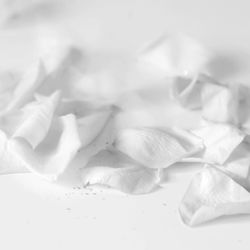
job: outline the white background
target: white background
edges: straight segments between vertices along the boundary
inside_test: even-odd
[[[31,174],[0,176],[0,249],[53,250],[64,250],[68,249],[77,250],[97,250],[101,249],[114,250],[185,250],[237,249],[244,250],[250,248],[249,232],[250,228],[250,216],[239,216],[227,219],[221,219],[196,228],[189,228],[182,224],[178,214],[178,205],[186,189],[191,177],[197,169],[196,167],[186,169],[182,166],[170,170],[166,187],[159,191],[148,195],[134,196],[77,190],[64,190],[52,185],[47,184]],[[80,46],[93,55],[105,55],[109,54],[120,55],[133,55],[146,41],[155,39],[164,32],[170,33],[183,32],[196,38],[212,50],[215,55],[215,60],[211,67],[215,76],[221,80],[238,81],[247,83],[250,79],[250,32],[249,28],[250,18],[249,12],[250,4],[249,0],[212,0],[208,1],[198,0],[185,1],[181,0],[93,0],[79,1],[70,1],[72,6],[60,7],[61,14],[46,17],[46,23],[51,23],[60,30],[71,35]],[[21,24],[14,24],[0,31],[0,70],[12,69],[23,70],[36,56],[36,48],[34,40],[37,35],[37,23],[32,24],[28,18]]]

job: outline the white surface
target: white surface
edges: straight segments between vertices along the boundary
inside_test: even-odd
[[[47,184],[31,174],[0,176],[0,195],[1,199],[0,218],[0,248],[5,250],[22,249],[30,250],[37,249],[55,250],[78,249],[97,250],[101,249],[116,250],[163,250],[167,249],[176,250],[184,250],[236,249],[247,250],[250,246],[250,241],[248,232],[250,228],[250,217],[246,216],[218,220],[200,227],[191,229],[183,225],[179,218],[178,211],[178,206],[192,175],[199,169],[195,167],[188,169],[181,167],[169,169],[169,180],[165,188],[152,194],[141,196],[133,196],[84,191],[80,190],[64,190],[52,185]],[[250,79],[250,33],[247,28],[250,21],[249,9],[250,5],[248,0],[233,1],[219,0],[204,1],[196,0],[185,1],[177,0],[108,0],[104,1],[90,0],[86,1],[74,0],[75,5],[66,12],[49,20],[66,33],[70,33],[74,38],[87,52],[92,59],[94,66],[102,67],[106,64],[105,57],[110,54],[119,60],[119,55],[124,59],[124,54],[133,55],[144,43],[157,37],[164,32],[184,32],[200,40],[214,51],[217,56],[214,72],[217,77],[224,79],[243,81],[247,83]],[[11,28],[0,31],[0,70],[13,69],[22,70],[35,58],[36,50],[34,43],[37,33],[37,24],[29,24],[25,29],[19,24],[19,29]]]

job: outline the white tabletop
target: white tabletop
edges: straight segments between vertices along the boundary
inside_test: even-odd
[[[22,249],[31,250],[64,250],[68,249],[81,250],[85,249],[90,250],[106,249],[111,250],[188,250],[235,249],[248,250],[250,245],[249,231],[250,227],[250,216],[240,216],[218,220],[196,228],[189,228],[182,223],[178,214],[178,206],[192,176],[198,169],[197,167],[185,168],[185,165],[170,169],[165,188],[151,194],[140,196],[132,196],[109,192],[91,191],[62,189],[52,184],[48,184],[32,174],[10,175],[0,176],[0,233],[1,237],[0,248],[6,250]],[[249,29],[250,17],[249,12],[250,4],[248,0],[190,0],[186,1],[182,0],[89,0],[85,1],[73,0],[70,6],[62,7],[60,15],[46,17],[46,24],[51,23],[66,34],[70,34],[79,46],[97,60],[109,54],[124,58],[124,54],[133,55],[144,43],[154,39],[163,33],[185,33],[196,38],[202,42],[214,52],[215,58],[212,66],[212,71],[217,78],[224,80],[246,82],[250,81],[250,33]],[[33,24],[28,20],[19,25],[12,25],[0,31],[0,70],[13,69],[21,71],[26,68],[36,56],[36,50],[35,41],[39,24]]]

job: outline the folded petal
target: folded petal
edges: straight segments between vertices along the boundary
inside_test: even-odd
[[[68,115],[60,118],[61,127],[62,131],[60,137],[54,150],[50,150],[50,152],[43,153],[43,154],[33,150],[32,149],[29,143],[22,139],[11,139],[10,143],[12,150],[17,153],[20,159],[24,162],[26,166],[29,170],[46,178],[50,180],[56,180],[60,174],[64,172],[66,168],[69,164],[74,158],[81,146],[76,120],[73,115]]]
[[[250,213],[250,196],[249,192],[225,174],[221,171],[213,167],[210,166],[206,167],[199,173],[194,177],[180,205],[179,210],[181,217],[185,224],[190,226],[194,226],[214,219],[225,215],[248,214]]]
[[[202,141],[197,137],[186,131],[179,129],[172,129],[144,128],[135,128],[133,129],[125,129],[120,131],[117,136],[114,143],[115,148],[124,153],[128,155],[132,158],[141,163],[141,164],[150,168],[166,168],[174,163],[179,161],[183,158],[190,156],[202,150],[203,146]]]
[[[192,133],[201,138],[203,141],[205,148],[201,154],[204,160],[210,163],[214,163],[222,165],[229,157],[231,154],[239,145],[245,138],[245,134],[235,127],[227,124],[221,124],[211,123],[207,122],[205,125],[198,129],[193,130]]]
[[[244,141],[240,144],[230,156],[223,166],[220,166],[220,170],[221,170],[229,176],[235,181],[245,188],[249,191],[250,191],[250,145]]]
[[[34,148],[45,138],[48,132],[53,118],[54,112],[58,104],[59,100],[60,93],[58,91],[49,96],[50,97],[45,97],[41,100],[36,102],[28,105],[27,107],[23,109],[24,117],[23,121],[13,135],[12,138],[19,138],[19,137],[24,139]]]
[[[179,77],[175,78],[171,87],[171,93],[172,97],[180,103],[183,107],[191,109],[196,109],[201,108],[202,104],[201,101],[201,90],[203,86],[203,84],[202,83],[198,83],[198,78],[196,77],[191,80],[192,79],[186,78]]]

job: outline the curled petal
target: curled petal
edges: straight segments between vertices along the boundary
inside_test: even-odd
[[[245,138],[245,134],[235,127],[227,124],[223,124],[207,123],[206,125],[198,129],[192,131],[194,134],[202,139],[205,147],[204,152],[202,152],[202,156],[204,160],[210,163],[214,163],[222,165],[229,157],[233,151],[237,148],[244,139]]]
[[[181,217],[185,224],[190,226],[194,226],[214,219],[225,215],[248,214],[250,213],[250,196],[249,192],[225,174],[219,170],[213,167],[207,166],[199,173],[194,177],[180,205],[179,210]]]
[[[45,138],[48,132],[53,118],[54,112],[58,104],[59,100],[60,93],[57,91],[49,97],[46,97],[41,100],[27,106],[26,109],[24,108],[25,117],[23,122],[18,128],[13,135],[12,138],[18,138],[20,137],[24,139],[34,148]]]
[[[55,149],[45,153],[40,153],[37,151],[33,151],[29,143],[22,139],[13,139],[10,141],[12,150],[17,153],[21,161],[23,161],[27,168],[31,171],[51,180],[56,180],[60,174],[64,172],[66,168],[73,159],[77,153],[81,146],[78,130],[75,117],[72,115],[68,115],[60,118],[61,128],[62,126],[62,132],[59,139]]]
[[[141,163],[141,164],[150,168],[166,168],[174,163],[179,161],[183,158],[190,156],[202,150],[203,146],[202,141],[197,137],[186,131],[178,129],[166,130],[159,129],[155,128],[137,128],[133,129],[125,129],[120,131],[117,136],[115,140],[114,145],[118,150],[128,155],[132,158]]]

